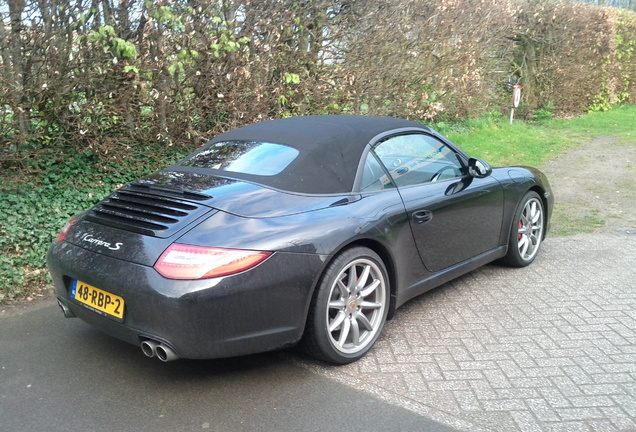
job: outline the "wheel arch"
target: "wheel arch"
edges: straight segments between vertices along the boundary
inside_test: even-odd
[[[543,215],[543,220],[544,228],[542,236],[542,240],[544,240],[547,234],[549,221],[549,205],[548,200],[545,196],[545,189],[538,185],[533,185],[524,195],[531,191],[537,193],[539,196],[543,205],[544,210]]]

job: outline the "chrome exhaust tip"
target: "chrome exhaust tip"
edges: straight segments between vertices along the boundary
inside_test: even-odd
[[[143,340],[140,345],[143,354],[150,358],[156,357],[163,362],[167,362],[177,360],[179,359],[179,356],[169,347],[157,341],[151,340]]]
[[[169,347],[163,344],[159,344],[156,348],[156,354],[159,359],[160,360],[164,362],[174,361],[179,359],[179,356]]]
[[[76,317],[76,316],[65,303],[61,302],[63,301],[59,299],[57,301],[63,313],[64,317],[68,318],[72,318]]]
[[[159,345],[159,343],[151,340],[144,340],[141,344],[141,349],[144,355],[145,355],[150,358],[156,357],[157,353],[157,348]]]

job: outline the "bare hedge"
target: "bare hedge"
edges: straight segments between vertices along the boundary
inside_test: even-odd
[[[262,119],[307,114],[348,113],[396,116],[427,121],[446,121],[508,110],[511,85],[519,82],[524,86],[523,111],[529,117],[534,110],[550,107],[562,115],[609,108],[611,104],[636,101],[636,68],[633,54],[636,43],[635,13],[561,0],[313,0],[215,0],[9,0],[0,10],[2,21],[0,25],[0,121],[3,170],[15,168],[32,150],[44,147],[93,151],[100,155],[116,154],[152,142],[191,147],[199,145],[213,134]]]

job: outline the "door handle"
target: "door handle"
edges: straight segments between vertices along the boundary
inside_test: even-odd
[[[419,224],[430,221],[431,220],[433,216],[431,211],[425,210],[421,210],[423,211],[418,211],[413,213],[413,217],[415,221]]]

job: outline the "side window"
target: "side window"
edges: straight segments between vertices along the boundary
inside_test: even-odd
[[[397,186],[407,186],[429,182],[445,180],[462,176],[463,167],[456,154],[445,144],[433,137],[422,134],[405,135],[395,136],[377,144],[373,150],[389,172],[393,180]]]
[[[367,156],[363,169],[360,191],[376,191],[395,187],[374,155],[370,152]]]

